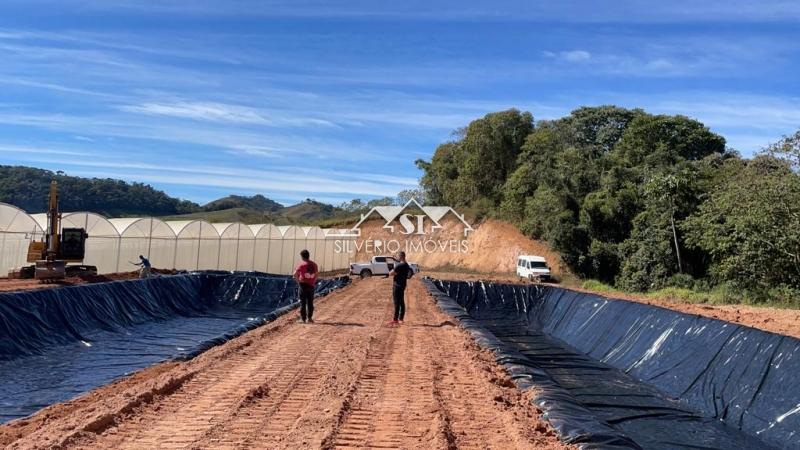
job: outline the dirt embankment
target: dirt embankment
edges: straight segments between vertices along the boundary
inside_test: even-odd
[[[99,275],[90,275],[78,277],[70,277],[58,282],[43,283],[37,280],[31,279],[18,279],[0,278],[0,292],[25,291],[43,289],[92,283],[98,283],[121,280],[137,279],[140,276],[138,271],[116,273]],[[154,269],[153,271],[162,275],[169,275],[177,272],[173,270]]]
[[[378,240],[385,242],[394,240],[400,242],[402,249],[408,250],[408,259],[426,269],[432,270],[446,268],[457,270],[487,273],[515,273],[517,256],[521,254],[544,256],[554,275],[561,276],[567,271],[558,254],[549,248],[547,244],[527,238],[514,226],[505,222],[491,219],[474,226],[475,230],[467,234],[466,243],[463,247],[441,247],[436,251],[428,251],[435,248],[430,246],[422,251],[413,251],[419,248],[406,242],[419,243],[421,238],[416,235],[404,235],[398,231],[399,227],[393,232],[383,228],[384,222],[380,220],[366,221],[361,227],[361,246],[355,256],[356,261],[365,261],[375,255],[364,242]],[[425,239],[429,239],[439,243],[464,240],[463,225],[449,215],[441,224],[443,228],[439,230],[426,229]]]
[[[441,312],[420,282],[412,279],[407,295],[408,312],[405,325],[393,329],[383,325],[391,317],[390,280],[373,278],[359,281],[318,301],[314,324],[300,324],[293,313],[207,352],[188,362],[157,365],[71,401],[47,408],[36,415],[0,427],[0,447],[19,449],[46,448],[247,448],[296,449],[301,448],[564,449],[551,428],[542,419],[539,411],[515,387],[490,354],[480,350],[468,335]]]

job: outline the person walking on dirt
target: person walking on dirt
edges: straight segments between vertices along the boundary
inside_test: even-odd
[[[309,251],[304,249],[300,253],[302,261],[297,267],[294,273],[294,279],[299,283],[299,295],[301,304],[300,311],[301,321],[304,323],[313,323],[313,315],[314,307],[313,302],[315,293],[315,289],[318,273],[318,267],[310,258]]]
[[[148,259],[143,256],[144,255],[139,255],[140,263],[131,263],[136,266],[141,266],[140,273],[140,278],[142,279],[149,278],[151,274],[151,264]]]
[[[393,285],[392,294],[394,305],[394,316],[393,321],[388,324],[391,326],[396,326],[403,323],[405,312],[405,302],[404,297],[407,280],[413,276],[413,271],[411,267],[406,261],[406,254],[402,250],[398,255],[399,264],[398,262],[390,272],[389,275],[393,277]]]

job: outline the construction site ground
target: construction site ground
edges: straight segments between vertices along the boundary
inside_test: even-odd
[[[114,448],[126,449],[183,448],[399,448],[552,449],[565,448],[525,394],[520,393],[488,352],[480,350],[466,333],[438,309],[418,279],[411,280],[407,293],[407,322],[396,328],[385,326],[392,313],[390,279],[374,278],[361,280],[316,302],[315,324],[300,324],[294,312],[186,362],[168,362],[146,369],[66,403],[50,406],[33,416],[0,427],[0,446],[12,448]]]

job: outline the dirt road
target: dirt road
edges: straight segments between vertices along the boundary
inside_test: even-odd
[[[408,314],[405,326],[390,329],[383,324],[390,319],[389,279],[369,279],[360,281],[317,302],[316,324],[300,324],[293,313],[185,363],[170,363],[153,367],[65,404],[55,405],[30,418],[0,427],[0,444],[15,448],[110,448],[131,449],[176,448],[405,448],[446,449],[456,448],[539,449],[565,448],[539,416],[539,411],[527,402],[489,355],[477,349],[468,336],[440,312],[419,282],[413,279],[407,292]]]

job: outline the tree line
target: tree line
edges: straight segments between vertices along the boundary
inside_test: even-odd
[[[48,203],[49,187],[52,180],[58,181],[60,205],[61,211],[93,211],[110,217],[133,216],[156,216],[196,212],[200,207],[192,202],[171,197],[164,192],[142,183],[129,183],[115,179],[85,178],[65,175],[64,173],[22,166],[0,166],[0,201],[14,205],[30,213],[46,212]]]
[[[456,131],[450,141],[439,145],[430,161],[418,160],[416,165],[424,172],[420,183],[429,202],[467,208],[514,222],[526,235],[549,242],[573,271],[583,278],[600,280],[625,290],[645,292],[671,286],[700,289],[722,286],[760,300],[778,298],[800,303],[800,130],[747,159],[726,145],[726,140],[698,121],[681,115],[656,115],[637,109],[604,106],[579,108],[561,119],[535,121],[531,113],[512,110],[491,113]]]

